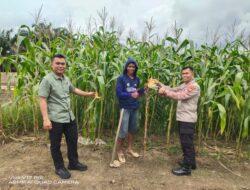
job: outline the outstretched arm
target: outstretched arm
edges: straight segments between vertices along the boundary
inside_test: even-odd
[[[176,87],[172,87],[162,84],[164,83],[159,83],[159,86],[164,88],[165,89],[176,92],[182,89],[182,86],[181,85]]]
[[[198,87],[194,85],[191,85],[186,88],[182,90],[174,91],[164,88],[160,88],[159,90],[159,94],[161,94],[170,98],[177,100],[185,100],[197,95],[201,92],[200,91],[199,87]]]
[[[81,96],[94,97],[95,97],[96,93],[94,92],[86,92],[81,90],[77,88],[74,88],[72,92],[77,95]]]

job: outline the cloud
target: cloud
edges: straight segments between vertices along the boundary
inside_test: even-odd
[[[34,20],[31,14],[36,12],[43,3],[43,16],[47,21],[52,22],[54,26],[66,26],[67,20],[70,17],[76,27],[85,27],[90,15],[98,20],[97,11],[101,11],[103,7],[107,8],[109,19],[112,15],[116,18],[119,25],[123,25],[127,34],[130,28],[134,30],[138,37],[141,36],[145,26],[145,21],[149,21],[152,16],[156,25],[155,31],[161,35],[163,35],[167,30],[171,32],[171,27],[175,22],[184,29],[183,37],[189,37],[194,40],[200,42],[204,41],[207,29],[214,32],[219,26],[221,34],[226,35],[229,27],[236,20],[238,30],[245,28],[246,32],[250,33],[250,5],[249,0],[208,0],[204,1],[198,0],[128,0],[74,0],[56,0],[52,1],[48,0],[25,0],[21,1],[17,0],[12,0],[1,4],[0,11],[1,20],[0,21],[0,28],[14,28],[22,24],[26,24],[30,25]]]
[[[228,29],[236,20],[238,30],[245,28],[249,31],[249,26],[246,25],[250,21],[249,17],[250,7],[250,2],[243,0],[233,1],[235,0],[221,0],[219,1],[215,0],[211,0],[201,1],[195,0],[191,1],[187,0],[176,0],[173,9],[173,13],[172,17],[175,15],[177,21],[183,28],[185,32],[190,34],[191,38],[195,38],[199,40],[204,40],[205,35],[207,28],[211,31],[215,31],[219,26],[221,32],[224,36],[228,33]]]

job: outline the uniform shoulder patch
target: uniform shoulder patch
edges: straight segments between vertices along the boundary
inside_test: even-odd
[[[189,84],[187,88],[188,92],[190,92],[194,91],[197,87],[195,84],[190,84],[190,86]]]

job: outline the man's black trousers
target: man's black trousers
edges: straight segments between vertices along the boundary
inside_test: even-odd
[[[62,134],[66,135],[65,136],[66,141],[67,145],[67,153],[69,161],[69,165],[73,166],[78,162],[77,143],[78,137],[77,126],[75,121],[71,121],[70,123],[61,123],[53,122],[52,120],[52,128],[49,132],[50,141],[51,145],[50,148],[55,168],[58,169],[64,167],[64,164],[62,154],[60,150],[61,144]]]
[[[194,140],[195,123],[178,121],[179,132],[180,140],[181,145],[183,153],[183,163],[188,166],[194,165],[196,164],[195,157]]]

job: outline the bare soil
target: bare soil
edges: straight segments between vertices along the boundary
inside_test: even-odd
[[[178,144],[174,144],[167,148],[160,143],[149,146],[145,156],[138,159],[127,156],[127,162],[119,168],[110,168],[109,165],[112,149],[112,144],[109,140],[107,145],[99,146],[88,146],[78,145],[79,160],[88,165],[88,170],[84,172],[75,171],[71,171],[71,178],[67,180],[61,180],[55,175],[46,135],[40,134],[39,138],[21,137],[17,140],[0,145],[0,189],[22,190],[32,189],[36,190],[43,189],[78,189],[97,190],[102,189],[107,190],[111,189],[152,190],[164,189],[173,190],[250,190],[250,163],[249,159],[237,161],[229,156],[219,159],[226,168],[221,165],[218,160],[218,155],[214,156],[204,151],[197,156],[198,169],[194,170],[191,176],[175,176],[171,173],[171,169],[177,166],[176,161],[181,158],[180,149]],[[61,148],[63,155],[65,164],[67,167],[67,148],[64,140]],[[142,154],[141,142],[137,140],[135,149]]]

